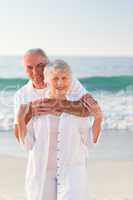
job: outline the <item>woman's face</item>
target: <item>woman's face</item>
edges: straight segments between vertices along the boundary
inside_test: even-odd
[[[61,69],[54,69],[50,71],[48,77],[48,84],[50,88],[50,90],[53,94],[57,95],[55,94],[60,95],[65,95],[69,88],[70,87],[72,78],[71,77],[71,73],[68,71],[64,69],[63,70]]]

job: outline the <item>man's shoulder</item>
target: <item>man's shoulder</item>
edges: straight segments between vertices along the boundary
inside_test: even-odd
[[[87,91],[77,78],[73,77],[72,83],[70,88],[68,92],[68,98],[69,96],[71,100],[71,97],[74,101],[74,99],[77,100],[75,99],[80,99],[81,97],[87,93]]]
[[[76,91],[82,90],[83,92],[83,90],[86,91],[86,90],[80,81],[80,80],[74,77],[73,78],[71,88],[72,92],[73,91],[77,90]]]
[[[28,89],[31,83],[30,82],[29,80],[27,83],[20,88],[15,92],[15,96],[20,96],[25,94],[28,93]]]

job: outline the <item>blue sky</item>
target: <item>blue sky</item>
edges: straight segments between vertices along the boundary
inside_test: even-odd
[[[115,55],[121,56],[125,55],[129,56],[133,56],[133,0],[59,0],[25,0],[21,1],[17,0],[0,0],[0,54],[23,54],[28,48],[41,47],[50,55]]]

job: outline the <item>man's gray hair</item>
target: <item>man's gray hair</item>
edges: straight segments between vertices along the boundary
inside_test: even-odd
[[[33,55],[37,54],[42,56],[48,59],[48,57],[44,51],[40,48],[36,48],[32,49],[29,49],[24,55],[24,57],[28,55]]]

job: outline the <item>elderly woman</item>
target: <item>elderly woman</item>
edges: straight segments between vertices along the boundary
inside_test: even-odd
[[[21,143],[25,148],[29,150],[29,157],[26,176],[26,188],[27,200],[89,200],[89,192],[87,174],[87,161],[89,157],[89,149],[92,142],[90,137],[89,139],[89,134],[88,117],[81,118],[67,113],[61,113],[63,114],[53,112],[54,114],[45,115],[39,116],[34,116],[30,121],[27,126],[23,120],[29,108],[29,105],[23,105],[20,110],[18,114],[18,120],[20,125],[19,130],[19,134]],[[74,101],[74,97],[69,98],[69,91],[72,81],[72,73],[69,65],[65,62],[61,60],[58,60],[49,64],[45,71],[45,76],[48,87],[45,97],[48,98],[60,100],[67,99]],[[93,127],[93,136],[97,135],[98,138],[100,131],[101,117],[96,117],[94,121],[95,123]],[[44,132],[40,134],[39,129],[43,127]],[[92,139],[96,142],[97,138]]]

